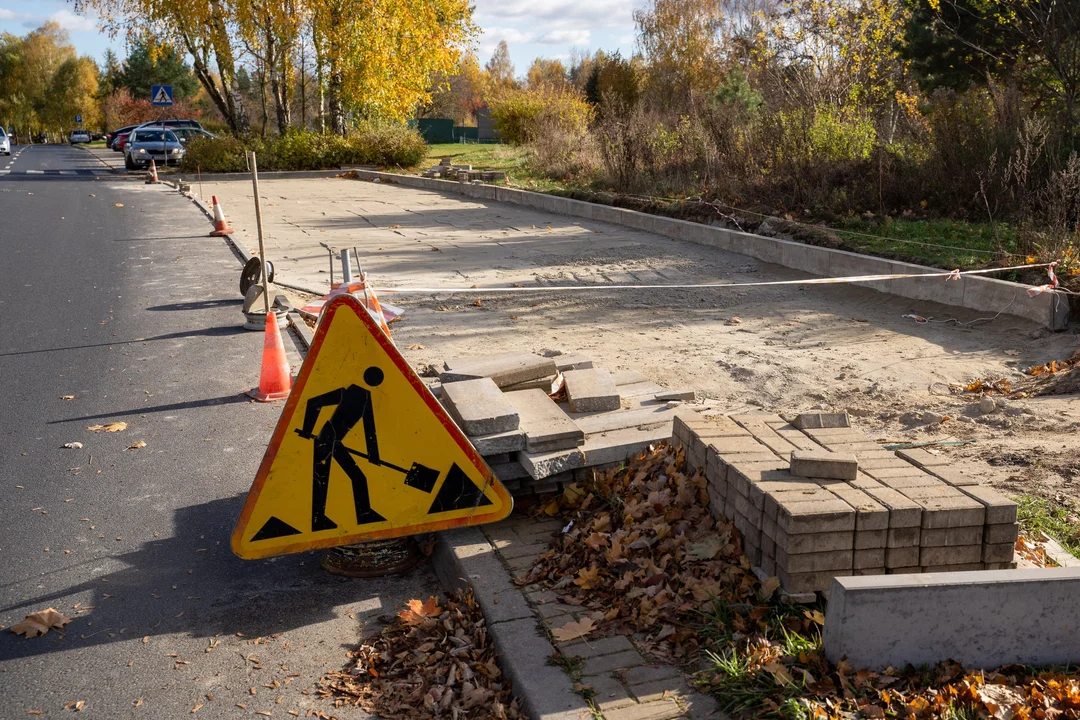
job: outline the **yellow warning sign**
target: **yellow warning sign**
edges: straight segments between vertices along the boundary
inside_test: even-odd
[[[374,539],[388,538],[497,521],[511,514],[513,500],[449,416],[359,302],[345,294],[328,303],[296,382],[284,408],[232,536],[232,549],[241,558],[252,559]]]

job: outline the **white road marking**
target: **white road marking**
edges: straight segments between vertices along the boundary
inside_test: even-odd
[[[44,174],[44,170],[27,170],[26,173],[29,174]]]

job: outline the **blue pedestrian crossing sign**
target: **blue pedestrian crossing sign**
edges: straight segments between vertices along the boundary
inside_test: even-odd
[[[164,107],[173,105],[173,90],[171,85],[155,85],[151,87],[151,93],[152,105]]]
[[[81,115],[76,115],[75,118],[75,122],[80,125],[83,121],[83,119]]]

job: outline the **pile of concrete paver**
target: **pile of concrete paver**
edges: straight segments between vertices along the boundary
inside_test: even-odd
[[[713,515],[730,519],[743,536],[746,554],[762,576],[778,576],[783,589],[792,594],[827,591],[833,577],[841,576],[1015,568],[1014,545],[1018,535],[1016,502],[950,467],[947,461],[923,449],[889,451],[848,425],[847,413],[802,414],[790,422],[774,414],[756,414],[707,417],[682,413],[674,421],[674,439],[685,446],[688,468],[705,470]]]
[[[434,166],[422,172],[422,176],[428,178],[457,180],[461,182],[469,182],[476,181],[489,182],[505,180],[506,176],[505,172],[489,170],[474,170],[471,164],[452,164],[452,158],[443,158],[438,165]]]
[[[652,443],[671,439],[674,419],[680,412],[694,414],[682,407],[683,402],[695,400],[694,391],[669,391],[635,371],[612,371],[593,367],[593,361],[581,355],[559,355],[544,357],[527,353],[506,353],[494,355],[448,359],[439,375],[441,402],[508,490],[518,497],[561,490],[562,483],[572,482],[593,468],[619,463]],[[548,395],[560,373],[565,387],[565,401],[557,402]]]

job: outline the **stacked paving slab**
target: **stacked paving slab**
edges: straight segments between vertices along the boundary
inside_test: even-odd
[[[506,179],[505,173],[501,171],[485,170],[474,170],[471,164],[453,164],[451,158],[444,158],[439,164],[424,171],[421,176],[434,179],[442,178],[467,182],[479,181],[486,182],[502,181]]]
[[[651,444],[672,437],[673,421],[680,414],[695,415],[679,405],[695,398],[693,391],[669,391],[635,371],[613,371],[594,367],[591,358],[569,354],[546,357],[525,353],[505,353],[486,356],[453,358],[445,361],[438,393],[445,408],[508,490],[518,498],[561,490],[563,484],[582,479],[592,470],[616,464]],[[548,396],[559,373],[563,376],[566,400],[557,402]]]
[[[774,414],[756,414],[707,417],[682,414],[674,420],[674,440],[685,446],[688,469],[702,469],[707,477],[712,515],[729,519],[743,536],[746,555],[764,574],[778,577],[784,590],[792,594],[827,591],[833,577],[841,576],[1015,568],[1014,545],[1018,535],[1016,502],[948,466],[947,461],[921,449],[889,451],[850,426],[846,413],[807,413],[789,422]]]

